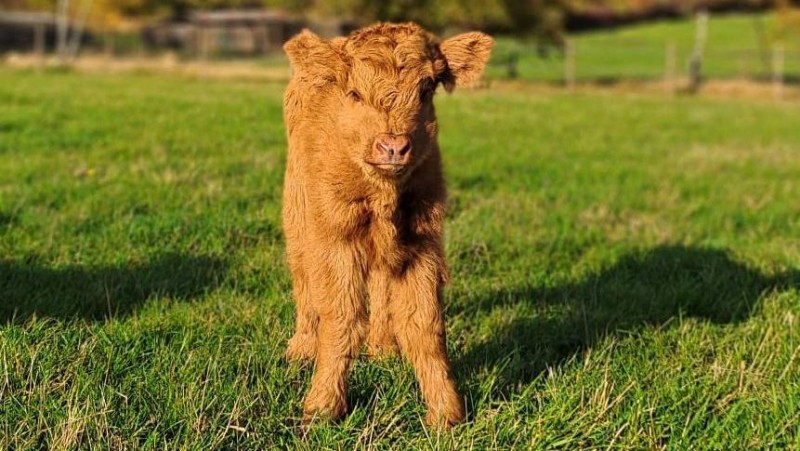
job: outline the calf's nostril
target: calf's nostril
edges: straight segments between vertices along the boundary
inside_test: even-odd
[[[379,149],[386,153],[390,156],[394,155],[394,149],[392,145],[388,143],[381,141],[378,142]]]
[[[403,141],[399,142],[397,148],[398,148],[397,153],[398,155],[403,156],[410,150],[410,142],[407,140],[401,140]]]

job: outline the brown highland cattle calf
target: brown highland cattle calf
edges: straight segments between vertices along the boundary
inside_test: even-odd
[[[438,129],[432,99],[439,83],[447,90],[478,79],[487,61],[493,41],[489,36],[473,31],[442,41],[415,24],[392,24],[382,23],[354,32],[349,37],[324,40],[305,30],[284,45],[294,74],[285,93],[284,111],[289,147],[285,180],[283,220],[297,312],[296,332],[288,344],[287,359],[314,359],[316,367],[304,406],[305,422],[317,416],[334,419],[346,413],[346,376],[364,341],[371,355],[390,355],[399,348],[412,365],[428,408],[428,424],[451,425],[464,419],[464,406],[451,375],[446,348],[441,289],[447,277],[442,237],[445,212],[445,189],[437,138]]]

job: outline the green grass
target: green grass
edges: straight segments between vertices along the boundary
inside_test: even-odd
[[[447,224],[447,249],[453,280],[446,294],[449,342],[457,380],[467,400],[469,421],[448,432],[438,433],[422,427],[424,410],[410,369],[400,361],[358,362],[351,377],[350,414],[339,424],[314,426],[304,440],[295,431],[310,372],[282,361],[293,318],[279,219],[285,141],[281,115],[281,85],[128,75],[20,72],[0,69],[0,449],[145,449],[402,448],[481,449],[622,448],[723,449],[800,448],[800,221],[800,105],[594,93],[484,91],[437,97],[451,198]]]
[[[572,36],[576,53],[576,79],[583,81],[608,81],[634,79],[659,79],[664,76],[667,44],[675,45],[676,57],[676,75],[685,76],[695,40],[695,23],[692,18],[678,20],[647,23],[614,29],[582,33]],[[771,79],[773,47],[777,41],[782,40],[785,50],[785,76],[789,81],[800,82],[800,30],[785,34],[781,39],[780,23],[775,14],[739,15],[711,14],[709,22],[703,74],[711,78],[750,78],[767,80]],[[527,46],[511,39],[499,38],[488,74],[494,78],[504,78],[507,72],[505,63],[512,52],[520,54],[519,71],[521,78],[545,81],[561,81],[564,75],[564,63],[561,55],[556,53],[546,58],[538,57],[534,46]]]

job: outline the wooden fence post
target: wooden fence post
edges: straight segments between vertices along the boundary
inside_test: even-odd
[[[72,39],[67,48],[67,56],[70,61],[74,61],[77,57],[80,49],[85,28],[86,22],[93,7],[93,0],[81,0],[80,5],[80,11],[76,20],[72,35]]]
[[[689,92],[696,93],[699,89],[702,82],[702,68],[705,46],[706,46],[708,25],[708,11],[702,10],[696,14],[695,41],[693,52],[689,64]]]
[[[115,40],[116,34],[112,30],[106,34],[105,38],[104,47],[105,58],[109,60],[113,59],[115,51]]]
[[[38,66],[40,67],[44,65],[45,59],[45,46],[46,32],[45,25],[41,23],[37,23],[34,27],[34,50],[38,60]]]
[[[575,46],[574,41],[570,38],[565,40],[564,59],[564,82],[566,87],[570,90],[574,89],[576,74],[576,63]]]
[[[773,49],[773,60],[772,64],[773,80],[773,91],[775,99],[779,101],[783,99],[784,71],[785,51],[782,43],[777,43]]]
[[[518,64],[519,58],[519,54],[517,51],[513,51],[508,55],[507,66],[507,77],[512,80],[517,79],[519,76]]]
[[[56,42],[56,52],[62,65],[67,62],[68,42],[68,36],[70,23],[68,13],[69,15],[69,6],[70,0],[58,0],[57,5],[56,28],[57,41]]]
[[[201,24],[200,29],[199,44],[200,42],[200,59],[203,63],[207,62],[209,50],[208,35],[209,34],[207,28],[205,24]]]
[[[674,94],[675,90],[675,76],[677,61],[677,49],[674,41],[667,41],[665,45],[664,83],[667,94]]]

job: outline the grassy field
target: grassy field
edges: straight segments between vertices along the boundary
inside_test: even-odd
[[[437,97],[450,196],[447,247],[453,280],[446,294],[450,346],[457,379],[467,400],[469,420],[451,431],[438,433],[422,427],[423,409],[411,370],[400,361],[358,362],[351,377],[351,414],[338,424],[315,426],[303,440],[295,430],[310,369],[287,365],[282,358],[293,315],[279,219],[285,141],[280,102],[283,85],[130,75],[111,76],[0,71],[0,449],[304,449],[368,447],[418,449],[601,448],[744,449],[800,446],[800,104],[546,91],[479,91]]]
[[[664,75],[668,43],[673,45],[676,53],[675,70],[677,75],[685,77],[695,38],[695,23],[693,19],[685,19],[647,23],[615,29],[579,33],[570,37],[574,43],[576,59],[576,77],[578,81],[613,82],[619,80],[662,79]],[[792,82],[800,82],[800,29],[781,37],[780,22],[776,15],[712,14],[709,20],[707,44],[705,50],[704,75],[713,78],[746,78],[770,80],[772,72],[773,47],[777,41],[783,42],[785,54],[785,78]],[[561,54],[555,53],[546,58],[538,58],[535,46],[522,44],[518,41],[500,38],[489,71],[490,78],[503,78],[507,75],[506,62],[510,53],[520,54],[519,73],[521,78],[545,81],[562,81],[564,74],[564,64]]]

